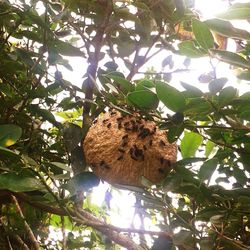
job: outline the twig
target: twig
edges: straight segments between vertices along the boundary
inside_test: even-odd
[[[94,40],[95,44],[95,50],[92,56],[90,55],[89,54],[89,59],[90,63],[88,67],[87,72],[88,78],[86,84],[86,89],[85,98],[88,99],[92,100],[93,99],[93,95],[94,87],[93,79],[95,79],[99,61],[99,57],[103,43],[104,35],[109,22],[109,20],[113,10],[113,5],[111,0],[106,0],[105,16],[102,23],[99,27],[96,32],[96,34],[92,40],[92,43]],[[83,117],[83,121],[85,118],[85,114],[89,114],[90,108],[90,104],[85,102],[84,104]]]
[[[62,236],[62,246],[63,250],[66,250],[67,248],[66,244],[67,242],[66,243],[67,238],[66,240],[65,225],[65,220],[64,216],[61,216],[61,220],[62,228],[61,226]]]
[[[22,239],[19,235],[15,234],[11,236],[14,238],[14,239],[19,245],[22,250],[30,250],[30,249]]]
[[[13,238],[20,246],[21,248],[22,246],[22,250],[31,250],[28,247],[23,241],[19,235],[16,234],[6,235],[6,240],[8,244],[8,249],[13,250],[12,244],[11,243],[10,238]],[[1,224],[2,229],[3,227],[4,233],[8,234],[8,231],[5,225],[4,224],[3,218],[1,216],[0,220]]]
[[[32,243],[35,250],[39,250],[39,245],[33,233],[33,232],[30,227],[26,220],[21,208],[18,201],[14,195],[11,195],[11,197],[17,209],[17,211],[22,219],[24,220],[24,226],[26,231],[29,238]]]
[[[134,243],[134,241],[128,236],[120,233],[134,233],[139,234],[158,235],[163,235],[171,238],[172,234],[171,233],[156,231],[152,231],[139,229],[123,228],[116,227],[112,225],[106,223],[93,215],[89,212],[82,209],[67,209],[67,213],[64,209],[58,207],[52,206],[38,202],[32,201],[28,195],[23,193],[16,193],[15,196],[31,205],[32,206],[43,211],[62,216],[68,216],[69,213],[72,220],[81,224],[92,227],[97,230],[101,232],[118,244],[132,250],[143,250],[143,248]],[[6,191],[6,194],[13,194],[10,191]]]
[[[212,228],[208,228],[210,229],[216,233],[217,233],[217,234],[219,237],[231,242],[233,244],[237,246],[238,247],[240,247],[247,250],[248,249],[250,249],[250,247],[246,245],[245,245],[239,241],[234,239],[232,239],[226,236],[222,233],[221,233],[214,227],[210,227]]]
[[[104,234],[110,239],[120,245],[127,248],[127,249],[132,250],[143,250],[145,249],[135,243],[134,242],[132,239],[125,235],[121,234],[120,233],[116,231],[110,230],[110,228],[106,227],[101,227],[100,226],[96,227],[96,229]],[[85,222],[78,218],[75,218],[75,221],[81,224],[82,224]]]
[[[132,68],[128,76],[127,75],[127,80],[131,80],[133,77],[143,65],[147,62],[153,57],[160,52],[163,48],[161,48],[155,52],[150,56],[148,58],[148,55],[155,44],[159,39],[161,35],[161,30],[154,38],[151,44],[151,46],[149,46],[143,57],[143,60],[139,63],[137,64],[133,67]],[[134,62],[136,61],[138,62],[137,58],[135,56],[134,61]]]

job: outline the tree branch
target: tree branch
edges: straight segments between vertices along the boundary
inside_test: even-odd
[[[17,211],[22,219],[24,220],[24,227],[30,240],[32,243],[35,250],[39,250],[40,248],[35,236],[34,236],[33,232],[30,227],[26,220],[21,208],[18,201],[14,195],[11,195],[11,197],[17,209]]]
[[[147,62],[154,56],[159,53],[162,49],[163,48],[161,48],[155,52],[150,56],[148,56],[148,55],[153,47],[154,47],[155,43],[157,42],[161,35],[161,31],[159,31],[159,32],[154,38],[151,44],[151,46],[149,46],[143,57],[143,59],[142,61],[138,63],[137,56],[138,53],[135,54],[135,56],[133,62],[133,66],[128,76],[127,75],[127,80],[131,80],[133,77],[143,65]],[[136,50],[137,53],[137,50],[139,51],[139,49],[138,49]],[[137,64],[134,63],[137,62]]]
[[[158,235],[163,235],[167,237],[172,237],[172,235],[166,232],[156,231],[152,231],[139,229],[123,228],[116,227],[112,225],[106,223],[100,219],[96,217],[89,212],[82,209],[67,209],[68,213],[65,210],[55,206],[51,206],[46,204],[31,200],[31,199],[27,194],[23,193],[15,193],[15,196],[32,206],[43,211],[62,216],[70,216],[72,221],[74,221],[83,225],[89,226],[101,232],[116,243],[129,249],[134,250],[143,250],[142,246],[138,246],[129,236],[121,233],[134,233],[139,234]],[[5,190],[5,194],[9,194],[13,195],[13,193],[9,191]]]
[[[101,49],[103,45],[104,33],[105,35],[106,27],[108,26],[109,20],[113,10],[113,5],[112,0],[108,0],[104,2],[106,6],[104,13],[105,11],[105,16],[102,23],[97,30],[95,35],[92,41],[93,42],[95,43],[95,50],[93,55],[89,55],[89,65],[87,71],[88,79],[87,77],[85,98],[88,99],[92,100],[93,99],[93,95],[94,87],[93,79],[96,79],[96,74],[98,66]],[[85,102],[84,104],[83,119],[85,118],[84,116],[89,113],[90,109],[90,103]]]

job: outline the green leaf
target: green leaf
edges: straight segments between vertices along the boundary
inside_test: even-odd
[[[118,50],[119,56],[123,57],[127,57],[133,53],[135,49],[135,45],[130,38],[127,42],[125,41],[122,42],[122,41],[117,44],[117,48]]]
[[[134,86],[132,85],[130,81],[127,80],[123,77],[119,76],[113,72],[112,73],[106,74],[105,77],[106,77],[113,80],[115,83],[121,86],[121,88],[125,90],[125,93],[129,92],[134,90]]]
[[[250,33],[245,30],[236,28],[228,21],[223,20],[219,19],[210,19],[204,22],[205,23],[206,23],[208,27],[219,34],[224,36],[227,37],[238,39],[241,39],[250,40]]]
[[[215,143],[211,142],[213,141],[208,140],[205,147],[205,156],[208,157],[212,152],[215,146]]]
[[[33,31],[23,30],[21,31],[20,32],[19,30],[18,35],[20,35],[22,38],[23,36],[29,39],[30,40],[36,41],[40,43],[42,43],[43,39],[42,41],[42,37],[40,37],[40,35],[37,31]]]
[[[66,171],[71,172],[71,168],[64,163],[58,162],[51,162],[48,164],[50,164],[57,167],[58,168]]]
[[[239,183],[243,186],[245,185],[248,179],[246,175],[244,170],[240,169],[238,166],[234,166],[233,171],[233,175],[234,177],[237,181]]]
[[[174,245],[179,246],[185,246],[190,248],[191,249],[192,249],[194,244],[194,240],[192,236],[193,234],[192,232],[184,230],[182,230],[179,232],[174,234],[173,239],[173,241]]]
[[[203,97],[196,97],[194,98],[189,98],[187,99],[187,103],[185,111],[186,116],[187,115],[194,116],[196,115],[207,114],[211,112],[212,108],[210,103],[206,101]]]
[[[212,49],[210,50],[212,55],[213,56],[224,62],[240,67],[250,69],[250,62],[249,62],[243,57],[235,53],[228,51],[218,50]]]
[[[55,126],[60,126],[60,123],[57,122],[54,116],[49,110],[40,108],[38,105],[30,105],[29,107],[31,112],[36,115],[42,117],[43,119],[44,120],[49,122]]]
[[[227,211],[223,208],[217,207],[207,207],[205,208],[200,210],[197,214],[197,218],[200,220],[209,222],[211,217],[216,214],[217,215],[222,215]]]
[[[243,80],[250,81],[250,71],[245,71],[247,72],[242,72],[236,73],[236,76],[241,80]]]
[[[136,90],[146,90],[155,89],[155,85],[153,81],[152,80],[144,79],[142,80],[141,80],[136,84],[135,89]]]
[[[199,242],[199,244],[202,250],[209,250],[213,249],[214,243],[212,238],[210,237],[203,237]]]
[[[224,78],[219,78],[211,81],[208,86],[210,92],[214,94],[220,91],[224,86],[228,80],[229,79],[222,77]]]
[[[0,146],[3,147],[8,147],[16,143],[19,138],[20,138],[22,134],[22,130],[19,126],[12,124],[3,124],[5,125],[0,125]]]
[[[39,180],[33,177],[22,176],[22,174],[10,173],[5,173],[0,175],[0,189],[6,189],[15,192],[25,192],[44,189],[44,187]]]
[[[198,134],[193,132],[189,132],[185,131],[183,139],[181,141],[181,145],[180,145],[182,157],[184,158],[191,157],[195,156],[195,154],[200,145],[201,145],[202,141],[202,136]]]
[[[222,13],[216,15],[217,17],[228,20],[245,20],[250,19],[250,3],[237,3],[233,5],[229,8],[229,9]]]
[[[203,164],[200,168],[198,175],[199,177],[202,181],[210,179],[212,175],[216,169],[217,168],[218,160],[217,158],[213,158],[209,160],[208,160],[205,162]]]
[[[214,47],[214,41],[213,36],[208,27],[206,24],[196,19],[193,19],[192,22],[192,27],[195,38],[200,46],[204,49],[206,50],[210,49]]]
[[[180,84],[181,82],[182,87],[186,89],[187,91],[186,90],[185,95],[187,95],[189,97],[201,97],[203,94],[203,92],[198,88],[194,86],[187,83],[181,81]]]
[[[244,111],[239,114],[239,118],[250,121],[250,110],[246,110]]]
[[[128,94],[127,97],[127,101],[137,107],[144,109],[156,109],[158,105],[158,101],[159,102],[157,97],[156,94],[155,94],[149,90],[138,90],[140,91],[135,91]]]
[[[230,86],[225,88],[220,92],[218,102],[219,100],[219,106],[222,107],[228,104],[236,97],[237,93],[237,89],[234,88]]]
[[[192,41],[184,41],[178,44],[179,51],[177,52],[181,55],[184,55],[191,58],[199,58],[207,55],[205,53],[195,46],[194,42]]]
[[[173,143],[174,142],[180,137],[184,130],[184,126],[182,125],[175,125],[177,126],[170,127],[167,134],[167,138],[170,143]]]
[[[160,101],[162,101],[166,107],[175,112],[182,112],[185,108],[185,99],[182,93],[173,87],[169,85],[166,83],[160,81],[156,81],[156,89],[157,95]]]
[[[84,54],[79,48],[75,47],[69,43],[59,40],[60,39],[56,40],[54,38],[49,44],[49,48],[50,46],[53,51],[53,49],[58,53],[67,56],[77,57],[84,56]]]

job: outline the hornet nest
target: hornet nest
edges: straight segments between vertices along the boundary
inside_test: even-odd
[[[102,179],[112,184],[129,185],[142,187],[142,176],[155,184],[164,179],[171,169],[171,165],[176,161],[177,149],[176,144],[170,144],[166,138],[166,132],[158,128],[154,122],[143,119],[137,114],[129,115],[124,115],[117,111],[110,111],[98,117],[90,128],[84,140],[83,147],[87,163],[90,164],[95,174]]]

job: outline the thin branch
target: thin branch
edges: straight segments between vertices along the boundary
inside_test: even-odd
[[[209,129],[216,129],[225,130],[240,131],[245,131],[243,130],[249,131],[249,128],[244,128],[246,127],[242,128],[228,127],[227,126],[211,125],[192,125],[194,126],[190,125],[185,125],[186,128],[191,129],[197,128],[206,129],[206,128]]]
[[[49,193],[50,193],[62,210],[66,211],[65,212],[69,217],[70,218],[71,218],[70,214],[66,207],[62,204],[60,199],[58,198],[56,194],[54,194],[54,193],[46,182],[43,178],[41,174],[37,171],[32,168],[29,168],[34,174],[38,176],[40,180]]]
[[[24,227],[30,240],[32,243],[35,250],[39,250],[40,248],[35,236],[33,233],[33,232],[26,220],[21,208],[18,201],[14,195],[11,195],[11,197],[17,209],[17,211],[22,219],[24,220]]]
[[[80,35],[80,36],[82,39],[84,43],[85,47],[86,50],[88,55],[90,55],[91,54],[90,49],[91,40],[87,37],[86,36],[79,26],[73,22],[69,22],[70,26],[72,26],[78,35]]]
[[[96,227],[96,229],[104,234],[110,239],[120,245],[130,250],[143,250],[145,249],[135,243],[134,242],[131,238],[116,231],[110,230],[110,228],[108,227],[102,227],[98,226],[100,227]],[[75,221],[81,224],[82,224],[85,222],[78,218],[75,218]]]
[[[67,241],[65,229],[65,220],[64,216],[61,216],[61,220],[62,228],[61,226],[62,236],[62,249],[65,250],[67,249]]]
[[[138,63],[133,67],[132,68],[128,76],[127,77],[128,80],[131,80],[133,77],[143,65],[147,62],[153,57],[160,52],[163,48],[161,48],[155,52],[150,56],[148,56],[148,55],[154,46],[155,44],[159,39],[161,35],[161,30],[154,38],[151,44],[151,46],[149,46],[143,57],[143,60],[139,63]],[[138,62],[137,58],[135,56],[134,61],[134,62],[136,61]]]
[[[96,79],[96,74],[98,66],[101,49],[103,45],[103,41],[107,26],[108,26],[111,14],[112,14],[113,8],[113,4],[111,0],[106,0],[105,16],[102,23],[99,27],[96,32],[96,34],[92,40],[95,44],[95,50],[93,55],[91,57],[89,54],[89,59],[90,63],[87,70],[87,74],[88,76],[86,84],[86,89],[85,98],[88,99],[92,100],[93,99],[93,95],[94,87],[93,79]],[[83,116],[83,120],[85,119],[85,115],[89,114],[90,108],[90,104],[85,102],[84,105]]]
[[[205,136],[205,135],[200,134],[204,139],[209,140],[214,143],[218,145],[219,146],[228,148],[234,151],[239,153],[243,153],[250,154],[250,150],[249,150],[245,148],[239,147],[241,148],[237,148],[233,146],[226,143],[222,143],[218,141],[217,141]]]
[[[96,217],[89,212],[82,209],[63,209],[55,206],[51,206],[46,204],[35,201],[32,201],[30,197],[26,194],[22,193],[15,193],[15,196],[32,206],[45,212],[56,214],[62,216],[70,216],[71,220],[72,220],[83,225],[89,226],[101,232],[118,244],[132,250],[143,250],[143,248],[134,243],[134,241],[128,236],[121,233],[125,233],[145,234],[152,235],[163,235],[170,238],[172,237],[172,234],[170,233],[158,231],[152,231],[140,229],[122,228],[116,227],[107,223]],[[11,194],[13,197],[13,193],[9,191],[5,191],[6,194]]]
[[[190,69],[177,69],[173,71],[164,72],[160,71],[161,72],[145,72],[139,71],[135,74],[151,75],[159,75],[179,73],[185,72],[189,72],[192,70]],[[161,51],[160,49],[158,53]],[[153,57],[149,58],[150,59]]]
[[[210,229],[216,233],[217,233],[217,234],[219,237],[231,242],[233,244],[238,247],[240,247],[247,250],[248,249],[250,249],[250,247],[246,245],[245,245],[241,242],[237,240],[233,239],[230,238],[226,236],[222,233],[217,230],[216,227],[212,227],[208,228]]]
[[[11,236],[13,237],[13,239],[17,242],[22,250],[30,250],[30,249],[25,243],[19,235],[15,234]]]
[[[20,246],[22,250],[31,250],[28,247],[23,241],[19,235],[15,234],[8,235],[8,230],[4,224],[5,224],[3,220],[3,217],[0,218],[1,226],[6,234],[7,234],[6,239],[6,240],[8,244],[8,249],[13,250],[12,244],[11,243],[10,238],[14,239]]]

